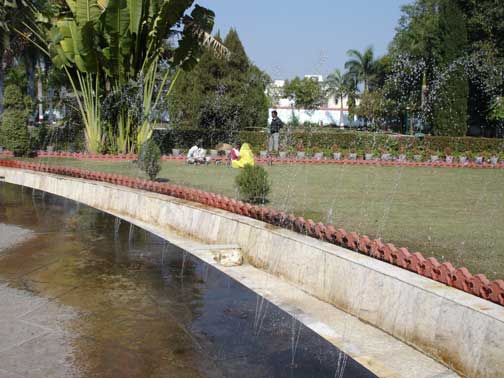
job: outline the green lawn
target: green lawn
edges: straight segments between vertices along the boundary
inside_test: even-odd
[[[348,231],[356,231],[401,246],[453,263],[457,266],[466,266],[474,273],[484,273],[490,278],[504,278],[504,170],[423,168],[413,167],[392,167],[275,165],[267,168],[273,184],[269,206],[319,221],[331,223]],[[238,172],[225,166],[188,166],[179,162],[164,162],[160,177],[175,183],[235,197],[234,178]],[[132,162],[99,162],[64,159],[39,159],[47,163],[138,176],[143,176]]]

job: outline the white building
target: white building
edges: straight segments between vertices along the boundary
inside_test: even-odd
[[[310,109],[296,108],[294,99],[290,97],[285,97],[283,89],[285,85],[286,80],[275,80],[267,91],[269,96],[273,99],[274,104],[270,111],[270,122],[271,120],[271,111],[276,110],[280,118],[284,123],[289,123],[296,117],[301,125],[305,122],[316,123],[322,125],[335,125],[341,127],[355,125],[357,121],[356,119],[349,120],[349,114],[348,97],[343,98],[343,102],[339,99],[332,96],[326,99],[324,106],[316,110]],[[323,85],[324,81],[322,75],[305,75],[305,78],[313,78]]]

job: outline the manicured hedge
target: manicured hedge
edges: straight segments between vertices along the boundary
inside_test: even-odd
[[[282,145],[292,148],[301,143],[307,148],[330,149],[335,145],[344,150],[366,151],[383,149],[390,153],[410,152],[414,151],[438,153],[442,155],[449,148],[455,153],[471,152],[476,153],[504,153],[504,139],[465,137],[447,137],[427,136],[421,139],[409,136],[402,136],[374,133],[340,131],[342,132],[326,131],[307,132],[301,131],[297,131],[287,134],[282,132],[281,137]],[[237,141],[251,144],[256,152],[266,148],[268,135],[264,132],[250,131],[233,132],[226,130],[204,129],[191,129],[187,128],[167,131],[157,132],[155,137],[161,147],[163,153],[171,153],[171,149],[177,147],[186,149],[191,147],[196,140],[202,139],[204,147],[213,148],[219,143],[231,143]]]
[[[204,129],[188,128],[182,128],[184,129],[164,130],[156,130],[154,137],[158,143],[163,154],[171,153],[172,148],[178,148],[187,149],[194,145],[195,141],[202,140],[204,148],[213,148],[220,143],[232,143],[238,140],[238,136],[236,132],[231,132],[227,130]]]
[[[330,132],[317,132],[313,133],[301,132],[294,132],[287,137],[284,133],[281,138],[284,142],[289,138],[288,146],[294,147],[301,142],[305,148],[331,149],[333,145],[337,145],[341,149],[355,150],[358,151],[383,149],[389,152],[396,153],[403,151],[413,151],[411,150],[438,152],[442,154],[448,147],[454,152],[477,152],[500,153],[504,152],[504,139],[479,138],[471,137],[441,137],[427,136],[423,139],[407,136],[401,136],[361,132],[342,132],[338,133]],[[240,132],[240,141],[249,143],[256,147],[265,147],[267,139],[267,134],[258,132]]]

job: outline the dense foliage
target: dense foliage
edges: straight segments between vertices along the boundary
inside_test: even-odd
[[[389,52],[392,62],[392,72],[385,86],[385,96],[394,101],[403,114],[409,109],[422,123],[425,130],[437,135],[463,136],[467,134],[495,136],[500,134],[499,124],[490,117],[490,109],[496,98],[503,95],[504,87],[504,62],[502,4],[499,0],[478,1],[466,0],[417,0],[413,3],[403,7],[403,14]]]
[[[141,147],[140,152],[138,159],[138,164],[139,168],[147,174],[151,180],[155,180],[161,169],[160,159],[161,157],[161,152],[158,146],[154,140],[150,139],[144,143]]]
[[[325,101],[325,94],[321,85],[316,79],[309,77],[302,78],[297,77],[292,80],[285,83],[284,90],[284,95],[293,98],[296,108],[312,109],[316,109],[322,106]]]
[[[33,25],[25,37],[50,57],[53,64],[66,72],[77,100],[85,129],[87,147],[90,152],[132,152],[150,138],[160,116],[159,104],[162,96],[166,94],[168,84],[177,78],[176,70],[189,70],[194,67],[205,45],[225,55],[225,49],[208,34],[213,28],[214,12],[194,4],[192,0],[176,0],[172,1],[154,0],[147,1],[135,0],[130,1],[112,0],[105,2],[94,0],[68,0],[64,3],[58,3],[51,18],[40,15],[37,20],[46,22]],[[122,97],[130,83],[138,85],[142,100],[140,107],[130,107],[127,101],[122,102],[114,116],[103,120],[102,98],[118,93]],[[180,37],[177,43],[169,44],[168,39],[175,36]],[[161,69],[166,65],[172,69]],[[190,14],[185,13],[192,7]]]
[[[448,148],[455,153],[485,153],[489,155],[504,155],[504,143],[503,139],[488,138],[427,136],[423,138],[418,138],[407,136],[400,137],[391,135],[366,132],[355,132],[332,130],[322,130],[315,132],[308,132],[300,129],[289,132],[288,138],[290,142],[283,150],[294,151],[296,145],[300,143],[307,149],[319,149],[327,152],[327,156],[331,156],[333,149],[362,151],[371,150],[384,150],[394,154],[405,153],[411,153],[415,150],[436,152],[443,154]],[[225,133],[216,134],[204,129],[181,129],[170,131],[166,134],[156,136],[154,139],[161,143],[162,153],[169,154],[174,146],[173,140],[179,140],[177,147],[189,149],[192,145],[192,141],[202,139],[204,146],[214,146],[217,140],[224,141]],[[237,138],[240,143],[249,143],[257,154],[260,150],[266,150],[268,136],[265,132],[247,131],[240,131]],[[281,132],[281,140],[285,139],[287,133]]]
[[[437,52],[438,58],[438,65],[442,70],[447,71],[447,77],[440,86],[438,94],[434,103],[433,118],[434,134],[439,135],[464,136],[467,132],[469,84],[468,79],[464,71],[463,67],[460,66],[450,69],[452,64],[464,54],[468,46],[467,31],[464,18],[460,9],[453,0],[446,0],[441,3],[439,12],[440,14],[439,26],[440,32],[440,45]]]
[[[360,132],[332,132],[324,131],[311,133],[302,131],[295,131],[288,136],[291,141],[291,149],[298,144],[310,149],[326,150],[328,157],[334,149],[359,152],[370,151],[385,151],[395,154],[403,153],[408,154],[415,152],[433,152],[443,155],[447,149],[457,153],[482,153],[490,155],[504,155],[504,140],[492,138],[452,137],[428,136],[424,138],[418,138],[406,136],[399,137],[383,134]],[[267,134],[258,132],[240,132],[240,140],[251,144],[255,151],[264,150],[267,142]]]
[[[6,148],[13,152],[17,156],[22,156],[27,155],[30,149],[30,137],[26,121],[27,117],[27,112],[25,104],[25,101],[18,86],[11,85],[6,87],[4,95],[4,111],[2,115],[2,122],[0,131],[1,137]]]
[[[268,112],[268,105],[267,98],[264,92],[269,79],[262,71],[250,62],[236,30],[231,29],[223,42],[230,52],[229,59],[224,59],[209,52],[203,54],[197,67],[190,72],[182,72],[174,88],[173,95],[169,99],[169,106],[170,122],[174,128],[202,128],[219,132],[224,129],[228,135],[227,141],[231,141],[239,130],[250,127],[265,126],[267,122]],[[221,40],[218,35],[216,39]]]
[[[256,204],[263,204],[267,202],[267,197],[271,190],[271,184],[268,177],[268,174],[264,168],[258,165],[252,166],[247,164],[236,177],[235,182],[240,198],[244,201]]]

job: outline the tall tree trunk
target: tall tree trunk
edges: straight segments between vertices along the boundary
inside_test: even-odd
[[[43,114],[43,96],[42,75],[42,63],[40,59],[38,61],[38,68],[37,87],[37,91],[38,113],[38,119],[39,123],[43,122],[44,117]]]
[[[25,53],[24,57],[25,69],[27,77],[27,94],[33,101],[35,98],[35,88],[36,66],[36,61],[34,61],[32,54],[26,53]]]
[[[3,112],[3,102],[4,84],[4,56],[2,52],[0,52],[0,116]]]
[[[344,127],[344,115],[343,104],[344,98],[345,97],[341,96],[340,101],[341,101],[340,106],[340,127]]]

